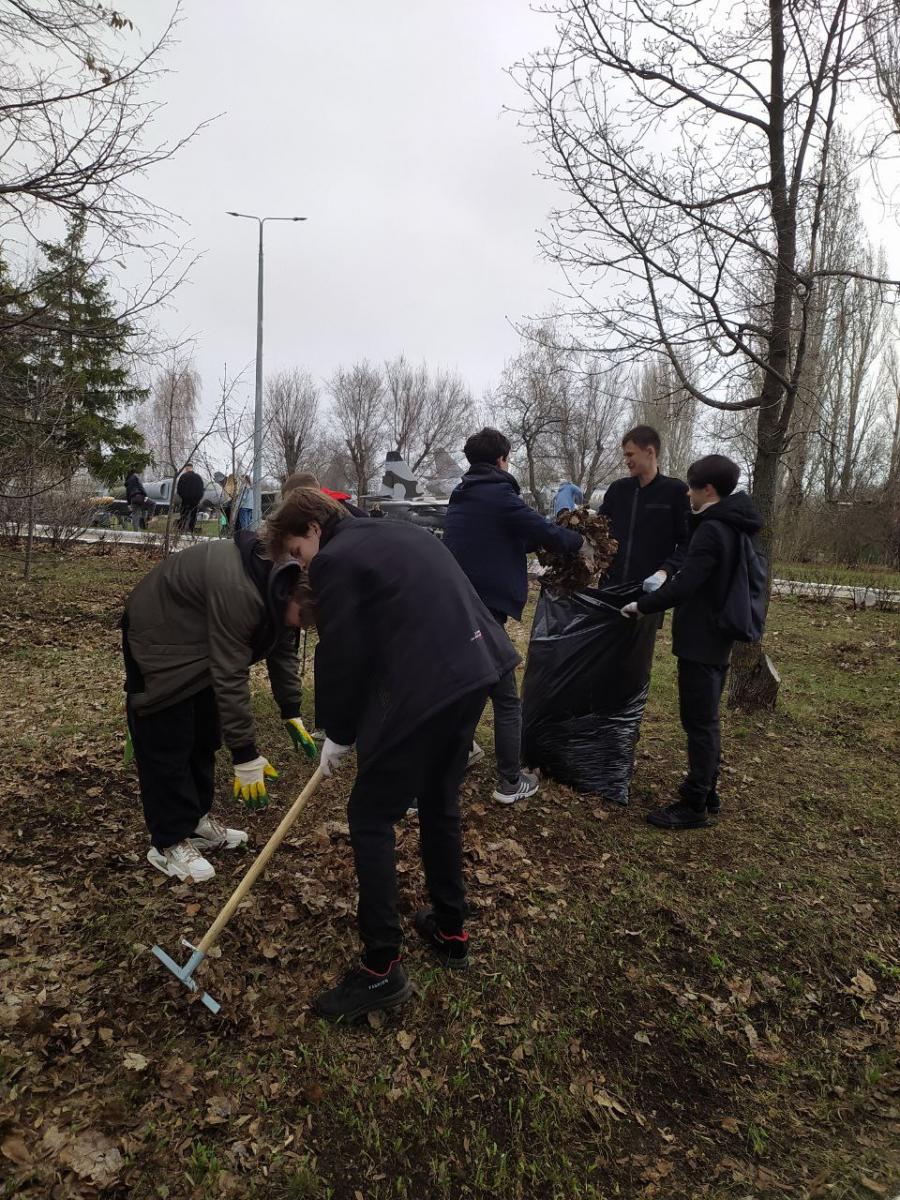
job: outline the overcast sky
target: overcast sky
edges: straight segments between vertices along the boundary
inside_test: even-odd
[[[504,106],[515,106],[519,93],[505,68],[550,39],[548,17],[531,12],[525,0],[393,0],[343,0],[317,4],[268,0],[190,0],[161,90],[168,104],[159,126],[169,135],[219,112],[223,115],[170,163],[154,170],[148,191],[184,218],[203,256],[164,322],[173,330],[188,329],[199,337],[198,359],[208,403],[225,360],[232,371],[251,363],[255,352],[257,227],[224,215],[226,210],[308,216],[303,225],[274,224],[266,227],[265,369],[301,365],[320,378],[364,355],[376,360],[399,353],[437,365],[458,367],[479,396],[518,345],[509,321],[548,310],[560,275],[537,255],[537,231],[554,201],[554,190],[535,176],[541,160]],[[169,9],[154,0],[145,8],[161,17]]]

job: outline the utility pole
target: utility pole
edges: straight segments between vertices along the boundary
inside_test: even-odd
[[[253,489],[253,525],[256,529],[261,522],[262,438],[263,396],[263,315],[264,293],[264,250],[263,227],[266,221],[286,221],[293,222],[306,221],[306,217],[299,216],[275,217],[271,216],[263,217],[230,211],[226,215],[257,221],[259,229],[258,260],[257,315],[255,394],[252,485]],[[240,495],[235,480],[235,496]]]

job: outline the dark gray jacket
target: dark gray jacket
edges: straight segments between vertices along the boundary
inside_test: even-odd
[[[294,631],[283,625],[285,603],[301,572],[297,562],[274,564],[262,558],[257,535],[245,530],[232,541],[213,541],[197,544],[160,562],[134,589],[127,600],[123,624],[129,705],[137,716],[158,711],[209,686],[213,687],[224,738],[237,763],[257,757],[249,683],[250,665],[265,658],[274,697],[285,719],[301,713]]]

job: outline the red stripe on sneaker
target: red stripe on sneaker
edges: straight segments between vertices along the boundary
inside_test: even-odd
[[[439,930],[438,933],[442,940],[449,941],[454,941],[462,943],[467,943],[469,936],[467,931],[462,932],[460,935],[452,935],[446,934]]]
[[[381,972],[378,972],[362,964],[361,965],[363,970],[367,973],[377,978],[383,978],[390,973],[394,966],[398,965],[401,961],[401,957],[398,957],[391,961],[385,971]]]

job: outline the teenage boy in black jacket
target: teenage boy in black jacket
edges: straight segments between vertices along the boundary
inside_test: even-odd
[[[739,475],[738,465],[722,455],[708,455],[692,464],[687,473],[693,531],[681,569],[661,588],[622,608],[623,616],[638,616],[676,608],[673,620],[673,653],[677,656],[680,718],[687,737],[689,771],[679,790],[681,798],[647,817],[650,824],[671,830],[702,827],[720,810],[717,788],[720,754],[719,706],[733,643],[717,626],[717,618],[723,606],[736,569],[741,534],[756,535],[764,522],[746,492],[735,493]]]
[[[471,467],[450,496],[444,527],[443,543],[453,554],[493,617],[504,627],[508,616],[520,620],[527,598],[527,553],[543,547],[561,554],[578,554],[585,544],[581,535],[548,522],[522,500],[518,481],[507,471],[511,444],[499,430],[486,428],[468,438],[463,451]],[[538,791],[538,776],[521,769],[521,707],[514,670],[509,672],[491,690],[498,783],[493,795],[499,803],[511,804]]]
[[[642,582],[646,591],[656,590],[678,568],[689,539],[689,507],[684,483],[678,479],[665,476],[659,471],[658,460],[661,449],[660,435],[650,425],[637,425],[622,437],[622,449],[630,476],[615,481],[608,487],[598,511],[610,520],[611,534],[619,543],[618,551],[605,581],[607,585],[627,583],[634,581]]]
[[[320,765],[327,776],[356,743],[358,773],[348,802],[348,818],[359,888],[358,921],[364,949],[362,963],[349,971],[338,985],[315,998],[316,1011],[327,1018],[351,1021],[374,1009],[393,1007],[410,997],[412,988],[401,964],[394,826],[418,797],[421,854],[432,905],[415,916],[415,928],[445,967],[467,965],[468,936],[463,927],[465,898],[458,794],[475,728],[489,689],[517,664],[518,656],[440,540],[406,522],[354,520],[338,502],[311,487],[293,490],[267,522],[267,545],[275,562],[290,553],[308,569],[319,636],[315,662],[316,722],[326,733]]]

